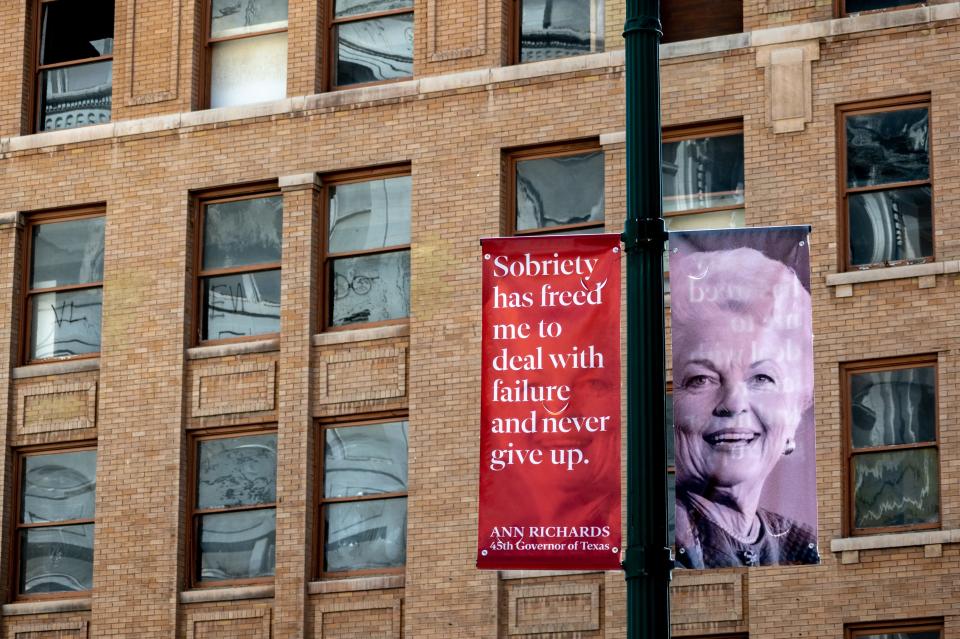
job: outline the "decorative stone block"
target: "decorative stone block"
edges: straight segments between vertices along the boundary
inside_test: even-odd
[[[316,405],[323,405],[391,399],[406,396],[407,346],[398,344],[370,348],[358,347],[326,352],[321,356],[316,365],[315,392]]]
[[[316,616],[318,633],[318,639],[348,639],[399,638],[401,630],[401,617],[402,599],[397,599],[392,602],[375,603],[360,601],[346,602],[326,607],[318,611]]]
[[[49,623],[37,623],[21,625],[14,625],[10,630],[9,636],[13,639],[86,639],[88,635],[88,621],[77,621],[75,622]]]
[[[70,383],[50,383],[22,386],[17,393],[17,433],[22,435],[96,427],[97,381]]]
[[[756,53],[757,67],[765,69],[767,107],[766,112],[767,123],[775,133],[790,133],[804,131],[806,123],[813,120],[812,97],[812,62],[820,58],[820,44],[818,40],[780,45],[774,45],[759,47]]]
[[[180,0],[130,0],[127,4],[126,33],[130,48],[130,72],[128,105],[141,105],[176,99],[179,68]]]
[[[196,369],[194,375],[192,389],[192,416],[198,417],[248,412],[270,411],[275,409],[276,362],[256,362]]]
[[[508,596],[508,635],[591,631],[600,629],[600,583],[552,583],[535,586],[521,586],[511,589]]]
[[[270,639],[271,633],[271,609],[266,607],[257,607],[248,609],[234,610],[197,612],[190,617],[187,623],[187,639],[220,639],[227,637],[234,639]]]
[[[743,619],[743,596],[742,575],[738,573],[732,574],[689,574],[682,571],[675,571],[674,583],[671,589],[671,619],[673,624],[682,624],[729,621],[739,621]]]

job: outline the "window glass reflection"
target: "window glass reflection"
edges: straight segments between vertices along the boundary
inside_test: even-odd
[[[202,340],[215,340],[275,333],[280,330],[280,270],[269,270],[258,272],[205,278],[204,283],[204,293],[206,314],[202,334]]]
[[[329,498],[367,496],[383,493],[405,491],[407,487],[407,422],[390,423],[327,429],[325,440],[324,473],[324,497]]]
[[[212,0],[211,13],[211,37],[217,38],[240,35],[281,28],[286,28],[288,20],[288,0]]]
[[[927,179],[929,175],[929,155],[928,108],[917,108],[878,113],[846,116],[847,183],[850,188]]]
[[[91,519],[95,516],[96,460],[96,450],[86,450],[77,452],[31,455],[23,458],[22,492],[20,522],[30,524],[87,519]]]
[[[240,265],[250,265],[277,262],[281,260],[282,224],[282,197],[275,196],[211,204],[205,208],[204,229],[203,268],[227,268]]]
[[[935,408],[935,369],[927,367],[860,373],[851,376],[852,431],[853,448],[932,442],[936,440],[935,425],[936,421]]]
[[[516,165],[516,230],[521,231],[564,225],[591,222],[604,222],[604,156],[602,152],[590,152],[576,155],[540,158],[518,161]]]
[[[336,0],[334,9],[335,13],[335,18],[339,18],[390,11],[400,9],[408,8],[412,9],[414,6],[413,0]]]
[[[48,288],[103,281],[104,242],[104,216],[33,225],[30,288],[35,289]]]
[[[33,528],[20,531],[20,593],[28,595],[91,590],[93,581],[93,558],[94,524]]]
[[[917,0],[845,0],[846,13],[857,13],[861,12],[872,11],[919,4]]]
[[[414,24],[413,13],[401,14],[348,22],[337,25],[336,30],[337,47],[336,54],[336,86],[342,86],[411,77],[413,71]]]
[[[404,565],[406,557],[406,532],[407,498],[389,499],[326,504],[324,509],[326,535],[324,571],[329,572],[396,567]]]
[[[45,65],[99,57],[113,52],[114,11],[114,0],[86,0],[82,2],[67,0],[44,3],[40,32],[41,41],[40,62]]]
[[[743,135],[731,135],[699,138],[663,143],[662,148],[663,209],[664,213],[740,205],[744,204]]]
[[[854,506],[854,524],[856,528],[869,528],[934,523],[939,520],[938,454],[936,449],[925,448],[858,454],[852,460]]]
[[[336,259],[332,264],[332,325],[339,326],[363,322],[371,322],[409,317],[410,255],[408,250],[394,252]]]
[[[273,576],[275,569],[276,523],[275,510],[271,508],[249,511],[241,511],[204,515],[200,517],[199,534],[199,545],[200,581],[218,581]]]
[[[111,120],[112,97],[112,60],[102,61],[43,70],[40,74],[40,110],[39,124],[40,130],[55,130],[87,125],[107,123]]]
[[[36,360],[80,355],[99,352],[100,348],[102,302],[102,289],[98,287],[89,289],[43,293],[31,296],[30,303],[31,338],[29,356],[30,360]]]
[[[331,186],[329,190],[329,250],[336,253],[408,244],[410,240],[411,192],[411,176],[399,176],[391,178]]]
[[[520,62],[529,62],[604,51],[604,13],[602,0],[522,0],[520,42]]]
[[[913,187],[863,193],[853,193],[849,195],[849,225],[851,262],[854,266],[889,263],[904,260],[921,260],[933,254],[933,236],[930,186]]]
[[[210,509],[272,503],[276,501],[276,434],[266,434],[254,436],[204,440],[199,443],[197,508]]]
[[[286,32],[271,34],[213,43],[211,54],[210,87],[210,107],[215,108],[269,101],[286,98],[288,37]]]

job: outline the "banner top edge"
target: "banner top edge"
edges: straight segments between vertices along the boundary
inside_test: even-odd
[[[727,232],[766,232],[779,230],[786,231],[804,231],[808,234],[812,232],[812,225],[791,225],[769,226],[731,228],[690,230],[676,231],[668,231],[668,235],[678,235]]]

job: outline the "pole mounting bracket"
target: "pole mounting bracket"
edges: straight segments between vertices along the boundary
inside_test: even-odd
[[[624,231],[621,238],[627,252],[630,252],[653,246],[659,251],[668,237],[665,228],[665,224],[663,218],[642,218],[638,219],[628,218],[625,223]]]
[[[662,36],[662,27],[660,19],[654,16],[643,16],[629,17],[625,22],[623,36],[625,37],[631,34],[646,31],[651,31],[657,34],[658,38]]]

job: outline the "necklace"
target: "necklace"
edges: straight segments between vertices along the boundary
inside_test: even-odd
[[[690,502],[698,512],[711,523],[720,529],[728,536],[744,545],[751,545],[756,543],[760,535],[760,524],[759,517],[755,514],[752,522],[748,537],[742,536],[733,532],[726,526],[715,519],[695,500],[691,498]]]

